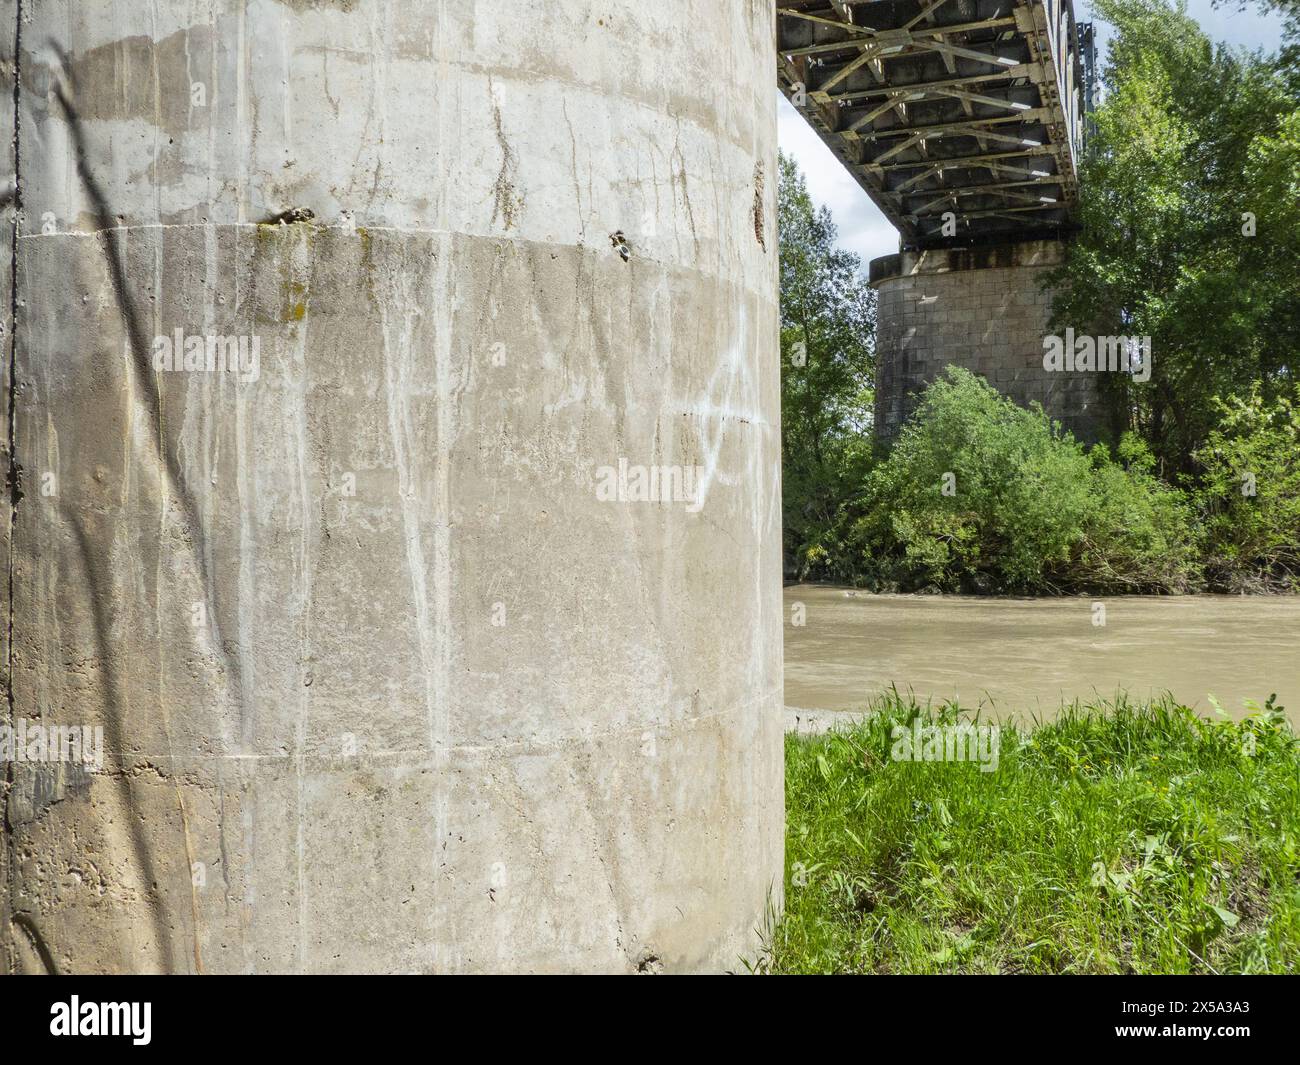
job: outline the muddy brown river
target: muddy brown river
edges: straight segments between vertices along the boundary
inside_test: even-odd
[[[1261,704],[1274,691],[1293,723],[1300,724],[1300,597],[1228,597],[1224,596],[1007,599],[872,594],[827,586],[797,585],[785,588],[785,702],[788,707],[816,710],[862,710],[873,695],[893,684],[922,698],[958,699],[965,708],[981,707],[1001,717],[1051,716],[1064,701],[1113,696],[1118,690],[1143,699],[1167,690],[1190,706],[1212,714],[1211,695],[1236,718],[1245,714],[1248,698]]]

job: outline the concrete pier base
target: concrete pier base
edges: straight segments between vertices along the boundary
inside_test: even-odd
[[[20,209],[16,243],[13,461],[22,471],[13,523],[8,725],[102,729],[104,764],[25,760],[5,766],[0,955],[9,972],[684,971],[738,969],[783,881],[782,652],[772,4],[756,0],[531,4],[520,0],[163,0],[145,5],[45,0],[24,7],[18,52]],[[687,75],[708,69],[709,93]]]

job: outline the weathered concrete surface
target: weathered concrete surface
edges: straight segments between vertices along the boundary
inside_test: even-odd
[[[13,278],[12,271],[17,212],[16,196],[15,109],[12,105],[17,35],[16,0],[0,0],[0,71],[11,94],[0,105],[0,294],[0,389],[0,404],[4,405],[4,430],[0,432],[0,469],[4,472],[5,486],[0,492],[0,549],[5,560],[4,574],[0,574],[0,600],[4,607],[4,618],[0,625],[0,674],[5,696],[0,702],[0,724],[7,724],[11,716],[9,673],[10,664],[8,566],[12,528],[11,481],[13,473],[9,432],[12,420],[9,416],[11,369],[13,353]],[[9,886],[13,883],[10,847],[0,845],[0,942],[7,942],[14,928],[11,914]],[[2,805],[10,776],[9,767],[0,763],[0,832],[7,832],[7,822]]]
[[[917,393],[938,376],[947,365],[958,365],[984,377],[997,389],[1024,407],[1035,401],[1081,439],[1095,440],[1103,422],[1097,373],[1053,373],[1043,369],[1044,337],[1048,336],[1052,294],[1042,283],[1047,273],[1062,262],[1066,245],[1052,239],[961,249],[940,249],[883,256],[870,263],[870,281],[878,292],[875,424],[878,435],[891,439],[915,407]]]
[[[735,969],[782,880],[782,663],[772,4],[766,0],[530,4],[522,0],[222,0],[129,5],[47,0],[23,7],[19,123],[23,208],[18,253],[16,450],[26,488],[14,522],[11,717],[103,726],[108,754],[104,771],[17,763],[7,769],[4,950],[10,970],[199,972]],[[258,342],[257,374],[154,370],[152,345],[175,332]],[[600,500],[601,466],[699,467],[698,495],[675,503]],[[313,212],[310,223],[257,225],[294,208]]]

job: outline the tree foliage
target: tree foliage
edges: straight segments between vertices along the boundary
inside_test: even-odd
[[[1248,397],[1219,402],[1222,418],[1195,457],[1203,471],[1196,494],[1204,538],[1209,586],[1223,590],[1300,589],[1300,407],[1283,397],[1267,405],[1256,387]]]
[[[794,159],[781,154],[779,187],[780,275],[784,510],[787,565],[801,570],[810,551],[816,555],[836,528],[841,503],[856,491],[869,460],[874,367],[874,325],[875,295],[863,276],[859,257],[837,246],[837,229],[827,208],[815,209]]]
[[[1300,106],[1283,64],[1276,57],[1213,45],[1186,11],[1160,0],[1096,0],[1094,8],[1117,29],[1104,75],[1106,99],[1095,115],[1096,128],[1080,177],[1082,231],[1056,281],[1063,293],[1054,306],[1054,327],[1074,326],[1079,332],[1151,336],[1153,371],[1149,383],[1121,379],[1114,389],[1115,430],[1135,429],[1147,440],[1166,474],[1194,472],[1194,454],[1207,438],[1219,413],[1217,398],[1246,395],[1258,384],[1266,400],[1294,392],[1300,336],[1300,213],[1296,199],[1300,177]]]

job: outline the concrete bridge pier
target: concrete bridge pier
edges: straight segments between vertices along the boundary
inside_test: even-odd
[[[1062,262],[1066,247],[1062,240],[1044,239],[972,247],[906,251],[872,260],[869,280],[878,293],[875,421],[877,434],[892,440],[915,407],[917,394],[949,365],[961,366],[987,379],[991,385],[1024,407],[1035,401],[1079,439],[1095,440],[1102,424],[1097,374],[1050,372],[1043,366],[1044,338],[1048,335],[1052,292],[1042,284],[1047,274]]]
[[[66,726],[102,739],[102,763],[24,757],[3,768],[4,841],[0,853],[0,960],[8,972],[677,971],[737,969],[783,882],[782,655],[773,6],[769,0],[549,0],[160,0],[147,4],[9,0],[1,36],[17,86],[17,205],[6,218],[17,270],[6,305],[12,545],[4,725],[35,737]]]

